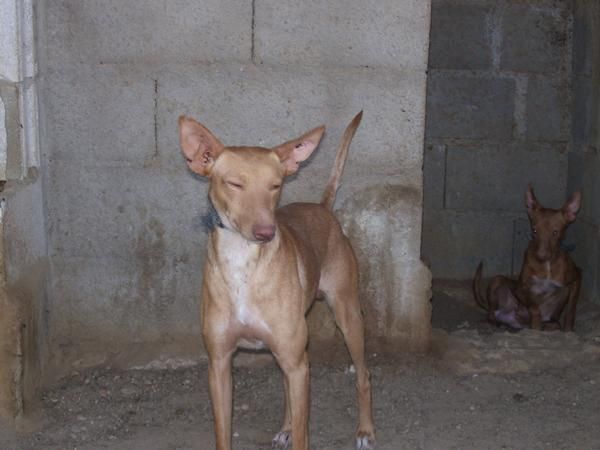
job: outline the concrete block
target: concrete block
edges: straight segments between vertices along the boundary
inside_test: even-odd
[[[490,276],[496,274],[510,274],[512,262],[513,220],[500,213],[459,213],[451,211],[425,211],[423,222],[423,237],[422,252],[423,258],[429,266],[434,278],[461,279],[468,279],[472,278],[480,261],[484,261],[484,276]]]
[[[512,268],[511,272],[513,276],[517,277],[520,273],[524,259],[524,255],[531,237],[531,229],[529,219],[524,217],[524,218],[515,219],[514,226],[512,252]]]
[[[358,111],[365,110],[362,123],[353,141],[346,166],[340,195],[360,183],[367,183],[387,177],[401,180],[408,185],[421,186],[424,111],[423,94],[425,87],[425,75],[393,72],[380,73],[367,69],[311,69],[302,67],[232,66],[220,66],[201,69],[186,67],[176,67],[159,78],[158,130],[161,164],[179,170],[185,170],[185,164],[178,148],[176,121],[180,114],[188,114],[205,124],[226,145],[256,145],[272,147],[293,138],[318,125],[325,124],[328,128],[320,147],[307,164],[284,187],[283,203],[293,200],[318,201],[329,174],[343,130]]]
[[[522,72],[552,73],[560,71],[566,54],[568,41],[566,23],[561,11],[548,10],[527,5],[517,4],[508,6],[502,18],[502,42],[500,62],[500,69]]]
[[[437,69],[490,69],[492,64],[491,41],[491,35],[487,25],[490,8],[486,6],[455,4],[433,3],[431,17],[431,31],[429,55],[429,67]]]
[[[155,81],[140,71],[121,69],[115,66],[90,66],[78,65],[56,71],[50,69],[45,82],[44,100],[46,128],[52,132],[47,133],[48,150],[51,158],[90,164],[101,162],[116,162],[142,166],[152,158],[156,150],[155,135]]]
[[[252,21],[252,1],[208,0],[200,2],[192,0],[183,0],[172,2],[161,0],[147,0],[141,5],[136,2],[116,0],[93,1],[59,0],[46,3],[47,45],[48,61],[51,66],[59,67],[68,62],[102,63],[159,62],[167,63],[230,60],[249,60],[251,51]]]
[[[579,179],[573,180],[572,184],[575,189],[581,189],[583,194],[582,205],[580,215],[586,218],[589,223],[600,226],[600,207],[598,200],[600,193],[600,177],[597,176],[600,172],[600,155],[594,152],[587,152],[582,155],[582,171]]]
[[[0,338],[0,392],[5,387],[10,387],[9,395],[0,399],[0,411],[7,401],[12,403],[11,411],[14,415],[29,414],[33,411],[39,398],[42,381],[41,370],[46,355],[47,343],[47,324],[45,320],[48,296],[49,276],[49,265],[46,250],[46,231],[43,206],[44,195],[40,177],[29,179],[27,183],[9,183],[1,194],[4,199],[0,221],[0,260],[2,267],[0,271],[0,318],[1,327]],[[16,371],[9,374],[10,380],[4,378],[7,369]],[[8,335],[1,336],[8,330]]]
[[[388,0],[370,3],[368,7],[359,0],[337,0],[322,2],[313,0],[301,2],[290,0],[262,0],[255,3],[255,50],[258,61],[273,64],[287,64],[374,67],[387,67],[405,70],[425,71],[427,66],[427,52],[429,37],[430,13],[430,2],[415,0]]]
[[[600,228],[597,224],[591,223],[585,219],[580,218],[569,227],[569,242],[575,243],[575,249],[571,256],[575,262],[582,270],[582,285],[580,295],[582,299],[590,300],[598,303],[600,299]]]
[[[540,145],[536,148],[523,147],[519,145],[509,146],[497,146],[469,147],[452,146],[448,148],[446,172],[446,208],[464,211],[500,211],[523,212],[525,205],[524,196],[528,183],[532,183],[540,201],[544,206],[557,207],[564,203],[567,175],[565,168],[567,163],[566,149],[560,146]]]
[[[512,137],[515,88],[514,80],[503,78],[475,78],[470,76],[450,75],[445,73],[431,72],[428,80],[427,99],[427,116],[426,135],[427,139],[440,138],[483,139],[508,140]]]
[[[593,103],[592,86],[592,81],[590,77],[586,76],[573,76],[572,83],[572,93],[573,97],[572,104],[571,127],[571,135],[572,139],[575,144],[584,145],[590,142],[592,133],[592,116],[594,107]]]
[[[379,184],[367,188],[342,202],[338,215],[345,231],[351,241],[359,263],[360,279],[360,293],[369,337],[382,337],[402,340],[406,349],[423,350],[428,347],[431,324],[431,274],[420,258],[422,198],[420,190],[405,186],[389,184]]]
[[[158,235],[164,242],[164,258],[195,259],[199,261],[197,254],[191,254],[192,248],[202,252],[206,237],[200,225],[199,215],[204,212],[206,205],[206,183],[199,182],[189,173],[176,174],[153,167],[142,169],[115,164],[97,165],[69,165],[62,162],[50,163],[48,171],[48,187],[49,255],[54,257],[117,258],[133,261],[140,267],[146,256],[138,254],[150,251],[144,247],[152,247],[148,236]]]
[[[3,128],[3,132],[5,145],[4,153],[5,157],[4,164],[4,178],[0,179],[16,180],[21,178],[23,174],[23,153],[21,135],[21,124],[19,106],[19,87],[15,84],[2,84],[0,87],[0,98],[3,105],[3,119],[0,123],[0,128]]]
[[[573,73],[577,75],[592,75],[593,48],[592,19],[593,15],[590,2],[583,0],[575,0],[573,6],[573,33],[572,38],[573,52],[572,56],[573,60],[572,67]]]
[[[569,136],[570,115],[568,85],[567,80],[541,77],[534,77],[529,80],[527,91],[526,120],[526,135],[528,140],[553,141],[567,141]]]
[[[77,351],[96,341],[96,349],[104,349],[109,345],[117,343],[116,349],[125,350],[127,346],[147,342],[158,343],[181,339],[188,335],[195,335],[200,348],[199,319],[200,266],[196,262],[188,263],[174,259],[169,255],[157,254],[160,239],[159,228],[146,229],[146,239],[153,242],[156,248],[142,258],[140,253],[133,260],[107,257],[70,257],[56,258],[53,262],[53,282],[52,327],[50,338],[54,346],[61,344],[57,355],[66,351]],[[199,254],[203,248],[197,248]]]
[[[21,73],[19,56],[21,52],[20,44],[18,15],[19,11],[18,4],[18,0],[0,0],[0,11],[3,11],[0,15],[0,81],[17,82],[21,80]]]
[[[5,119],[6,121],[6,112],[3,100],[0,94],[0,180],[6,180],[7,153],[8,151],[7,133]]]
[[[427,144],[425,147],[424,158],[423,189],[423,200],[425,209],[443,209],[444,205],[445,176],[446,154],[446,145]]]

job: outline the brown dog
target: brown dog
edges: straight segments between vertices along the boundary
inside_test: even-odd
[[[365,363],[363,323],[358,295],[358,270],[354,253],[337,220],[331,211],[349,146],[361,119],[362,111],[354,119],[345,131],[321,204],[297,203],[276,209],[284,177],[297,171],[300,163],[308,158],[317,147],[324,133],[324,127],[315,128],[302,136],[271,149],[256,147],[226,147],[206,128],[191,118],[179,117],[179,130],[181,148],[191,170],[210,179],[209,198],[215,209],[218,224],[210,234],[202,288],[202,332],[209,359],[209,384],[215,424],[217,450],[231,449],[232,382],[231,359],[237,348],[269,348],[283,371],[286,403],[282,429],[273,439],[273,447],[287,448],[291,440],[294,450],[308,450],[309,381],[309,364],[306,350],[308,333],[305,315],[316,297],[325,297],[343,334],[357,373],[359,416],[356,446],[359,450],[373,449],[374,429],[372,418],[370,377]]]
[[[581,204],[581,193],[576,191],[560,210],[541,207],[530,185],[526,194],[526,204],[531,226],[532,237],[524,256],[524,260],[518,281],[502,276],[495,276],[489,284],[486,298],[481,295],[480,285],[482,269],[482,262],[478,266],[473,283],[473,291],[477,304],[488,311],[488,318],[492,323],[503,324],[515,329],[520,329],[527,326],[537,330],[561,329],[565,331],[573,331],[577,303],[581,281],[581,271],[561,247],[561,243],[567,226],[575,220]],[[560,322],[561,314],[564,318],[561,326]]]

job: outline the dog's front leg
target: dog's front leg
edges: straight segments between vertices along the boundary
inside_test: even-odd
[[[210,393],[213,411],[215,432],[216,436],[216,450],[231,450],[231,444],[232,399],[232,375],[231,370],[232,352],[228,354],[216,357],[209,356],[209,369],[208,369]]]
[[[289,402],[289,410],[291,413],[292,445],[292,450],[308,450],[309,446],[308,441],[308,420],[310,404],[309,397],[309,365],[307,352],[305,350],[300,358],[289,358],[287,354],[285,358],[277,358],[284,375],[286,384],[289,390],[288,398]]]

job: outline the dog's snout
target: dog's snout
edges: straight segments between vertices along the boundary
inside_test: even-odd
[[[268,242],[272,240],[275,234],[275,225],[255,225],[252,230],[254,238],[258,241],[264,242]]]

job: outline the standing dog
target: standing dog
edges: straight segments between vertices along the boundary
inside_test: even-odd
[[[524,260],[518,282],[503,276],[495,276],[489,284],[486,299],[481,293],[480,285],[482,269],[482,262],[478,266],[473,283],[473,291],[477,304],[487,311],[489,320],[494,323],[501,323],[515,329],[520,329],[527,326],[537,330],[561,329],[565,331],[573,331],[575,316],[581,281],[581,271],[561,246],[567,226],[575,220],[581,204],[581,193],[576,191],[560,210],[541,207],[530,185],[526,194],[526,204],[531,227],[532,237],[524,256]],[[561,315],[565,318],[561,326],[560,319]]]
[[[356,447],[360,450],[374,449],[374,428],[372,417],[370,377],[365,362],[363,323],[358,295],[358,271],[355,255],[332,211],[333,204],[349,146],[361,119],[362,112],[355,117],[346,130],[339,148],[331,175],[320,204],[294,203],[276,210],[284,177],[293,174],[317,147],[325,131],[324,127],[315,128],[302,136],[271,149],[256,147],[226,147],[205,127],[193,119],[183,116],[179,118],[180,146],[191,170],[210,179],[209,198],[216,211],[216,226],[210,234],[202,286],[202,333],[209,359],[209,384],[214,416],[217,450],[231,449],[232,383],[231,367],[232,357],[237,348],[270,349],[284,373],[285,411],[282,429],[273,439],[273,447],[287,448],[291,441],[293,450],[308,450],[309,380],[309,364],[306,350],[308,333],[305,315],[316,297],[325,297],[342,332],[356,369],[359,413]]]

